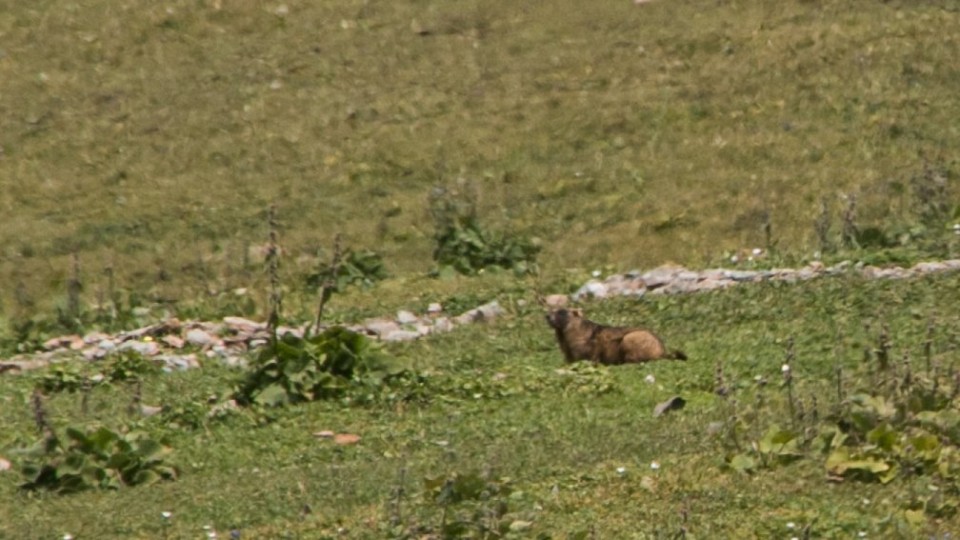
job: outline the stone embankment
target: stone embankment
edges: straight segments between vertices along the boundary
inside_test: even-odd
[[[131,350],[154,359],[168,371],[190,369],[206,361],[217,361],[230,365],[244,365],[248,352],[266,344],[270,338],[266,324],[238,317],[226,317],[218,322],[168,320],[138,329],[111,335],[98,332],[57,337],[46,341],[43,351],[17,356],[0,362],[0,372],[26,370],[43,366],[53,362],[75,358],[97,360],[114,353]],[[942,261],[920,263],[908,268],[871,266],[846,262],[827,267],[817,261],[799,269],[746,270],[740,269],[713,269],[696,271],[673,265],[662,266],[646,272],[635,271],[588,281],[572,295],[551,295],[545,298],[548,306],[561,306],[569,302],[622,296],[639,297],[645,295],[692,293],[727,288],[743,284],[770,281],[794,282],[835,275],[858,274],[869,279],[902,279],[937,273],[960,270],[960,258]],[[371,319],[347,327],[386,342],[410,340],[437,333],[448,332],[461,325],[496,319],[505,311],[495,300],[456,316],[446,314],[440,304],[431,304],[423,315],[401,310],[395,316]],[[280,327],[278,332],[302,335],[306,327]]]

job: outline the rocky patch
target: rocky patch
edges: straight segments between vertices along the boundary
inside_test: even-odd
[[[216,361],[240,368],[246,364],[246,353],[268,343],[270,338],[266,324],[239,317],[227,317],[218,322],[168,320],[114,335],[97,332],[56,337],[47,341],[42,352],[19,355],[0,362],[0,373],[18,372],[45,366],[53,362],[76,358],[94,361],[115,353],[130,350],[157,361],[165,371],[183,370],[199,367],[203,362]],[[942,261],[922,262],[910,267],[881,267],[845,262],[829,267],[817,261],[799,269],[777,268],[767,270],[711,269],[696,271],[673,265],[665,265],[645,272],[635,271],[609,276],[603,280],[591,279],[570,296],[553,294],[546,297],[545,302],[552,307],[564,306],[569,302],[623,296],[640,297],[645,295],[695,293],[766,281],[794,282],[853,272],[870,279],[905,279],[929,274],[960,270],[960,258]],[[395,316],[371,319],[346,327],[385,342],[407,341],[437,333],[451,331],[461,325],[492,321],[504,315],[504,309],[496,300],[454,316],[446,314],[439,304],[431,304],[424,315],[401,309]],[[307,326],[278,328],[280,335],[290,332],[301,337]]]

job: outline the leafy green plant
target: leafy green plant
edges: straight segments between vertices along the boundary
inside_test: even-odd
[[[166,463],[164,458],[171,450],[140,432],[119,433],[102,426],[88,430],[70,426],[65,430],[66,442],[57,436],[45,437],[26,453],[20,469],[26,481],[20,487],[25,490],[47,490],[59,493],[71,493],[92,489],[116,489],[126,486],[141,485],[176,479],[178,475],[177,468]]]
[[[438,523],[395,524],[385,532],[388,538],[399,539],[412,539],[427,536],[447,539],[460,538],[480,539],[523,538],[533,523],[522,516],[512,512],[510,503],[520,492],[514,492],[509,478],[493,478],[475,471],[424,477],[421,498],[438,509]]]
[[[104,368],[103,374],[106,379],[113,382],[127,382],[141,379],[147,377],[158,375],[163,372],[161,367],[156,363],[145,357],[141,354],[133,350],[125,350],[111,356],[107,364]]]
[[[349,389],[359,386],[378,386],[394,376],[401,374],[405,370],[392,368],[384,355],[364,336],[342,327],[332,327],[319,334],[302,338],[287,332],[272,346],[265,347],[254,364],[253,368],[235,396],[239,403],[246,405],[255,404],[274,406],[341,396]]]
[[[849,378],[841,379],[841,371],[837,371],[837,401],[823,419],[818,419],[815,411],[805,415],[794,395],[794,379],[789,361],[783,368],[788,399],[761,400],[755,408],[747,408],[727,422],[729,450],[725,462],[726,467],[739,472],[752,473],[820,454],[829,479],[836,481],[855,481],[886,484],[923,476],[936,489],[952,495],[960,492],[960,454],[955,450],[960,438],[960,410],[957,399],[960,394],[960,380],[955,373],[946,376],[933,364],[931,326],[923,346],[927,357],[926,370],[914,372],[907,357],[900,363],[893,362],[890,328],[884,323],[875,347],[866,347],[865,361]],[[927,509],[934,516],[953,515],[958,505],[938,499],[915,504],[911,511]],[[763,428],[763,418],[770,416],[789,419],[792,428],[784,429],[775,424],[769,426],[762,437],[754,438],[749,435]]]
[[[472,185],[462,180],[454,188],[437,187],[431,194],[430,209],[435,228],[433,258],[438,265],[437,274],[449,270],[470,276],[488,268],[500,268],[514,271],[519,274],[533,273],[536,269],[536,257],[540,250],[540,244],[517,234],[495,233],[481,227],[477,213],[476,195]]]
[[[366,287],[372,286],[375,282],[387,279],[388,275],[381,254],[371,250],[354,251],[348,248],[344,251],[338,265],[333,262],[322,265],[316,272],[309,274],[306,278],[307,287],[312,291],[316,291],[326,283],[332,283],[333,292],[343,293],[349,285],[356,285]]]
[[[524,274],[534,272],[536,257],[540,250],[540,245],[522,236],[493,233],[482,228],[475,218],[467,217],[437,231],[433,256],[441,271],[447,267],[459,273],[470,275],[491,267],[512,270],[519,274]]]
[[[43,372],[38,378],[36,383],[37,387],[47,394],[52,393],[64,392],[73,393],[83,389],[85,385],[93,384],[93,379],[85,374],[80,364],[74,363],[60,363],[52,366]]]
[[[750,473],[762,468],[767,468],[779,465],[786,465],[803,457],[802,448],[802,437],[798,432],[788,429],[784,429],[777,425],[772,425],[762,437],[751,444],[747,450],[734,454],[728,455],[726,461],[728,467],[739,472]]]

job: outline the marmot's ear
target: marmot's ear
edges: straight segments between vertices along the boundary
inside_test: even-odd
[[[582,318],[583,314],[581,309],[577,308],[569,310],[570,314],[575,317]]]

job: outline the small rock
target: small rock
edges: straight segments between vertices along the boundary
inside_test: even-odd
[[[0,457],[0,472],[2,472],[10,470],[12,466],[10,461],[9,461],[4,458]]]
[[[439,314],[442,310],[442,304],[434,302],[429,304],[427,309],[427,313],[433,315]]]
[[[287,334],[290,334],[299,338],[303,338],[303,330],[302,328],[283,326],[278,326],[277,331],[278,336],[283,336]]]
[[[504,310],[496,300],[495,300],[476,308],[480,316],[478,320],[485,321],[489,321],[505,313]]]
[[[161,337],[161,341],[171,347],[176,349],[180,349],[184,346],[185,342],[181,337],[172,334]]]
[[[682,409],[685,405],[685,400],[679,396],[675,396],[657,405],[654,409],[653,417],[658,417],[670,411]]]
[[[399,324],[412,324],[418,321],[419,319],[415,314],[409,311],[403,310],[397,311],[396,320]]]
[[[946,270],[947,268],[946,264],[939,262],[923,262],[916,264],[912,269],[918,273],[927,273],[938,272]]]
[[[197,329],[191,329],[186,334],[185,339],[190,344],[203,347],[213,342],[214,338],[209,334],[203,330]]]
[[[334,443],[338,445],[350,445],[355,444],[361,440],[360,436],[353,434],[341,433],[343,434],[336,434],[333,438]]]
[[[163,370],[168,372],[176,370],[183,371],[199,367],[199,362],[198,362],[195,354],[189,354],[187,355],[160,355],[156,357],[158,361],[164,364]]]
[[[419,336],[425,336],[431,333],[433,328],[429,325],[423,324],[416,324],[415,329]]]
[[[236,401],[232,399],[213,406],[210,410],[207,416],[210,417],[214,417],[230,411],[234,411],[240,409]]]
[[[399,325],[395,322],[391,320],[379,319],[372,319],[364,322],[364,328],[370,332],[381,337],[381,338],[385,335],[400,329]]]
[[[327,430],[324,430],[313,433],[313,436],[317,438],[330,439],[334,438],[335,432]]]
[[[726,288],[733,286],[735,282],[727,280],[707,278],[697,283],[694,290],[701,291],[707,291]]]
[[[159,347],[157,343],[152,341],[125,341],[116,350],[121,351],[132,350],[144,356],[151,356],[156,355],[159,351]]]
[[[381,337],[381,340],[389,342],[404,341],[413,340],[421,336],[417,331],[395,330]]]
[[[757,272],[742,270],[725,270],[724,273],[724,277],[731,279],[738,282],[742,282],[755,281],[757,278]]]
[[[675,280],[664,286],[653,290],[652,293],[669,294],[689,293],[698,290],[698,283],[694,281],[689,281]]]
[[[97,348],[103,351],[110,351],[116,349],[116,344],[112,341],[108,339],[103,339],[97,344]]]
[[[574,300],[579,300],[583,298],[604,298],[608,296],[608,286],[603,283],[596,281],[589,281],[576,291],[573,296]]]
[[[162,411],[162,407],[145,405],[146,404],[141,404],[140,409],[141,415],[145,417],[150,417],[156,415]]]
[[[221,358],[221,362],[228,367],[235,368],[245,368],[247,365],[247,360],[241,356],[235,355],[228,355]]]
[[[532,527],[533,523],[529,521],[520,520],[516,520],[511,522],[508,528],[510,532],[521,532],[528,531]]]
[[[93,345],[98,343],[103,340],[112,338],[107,334],[100,332],[93,332],[86,334],[83,338],[84,343],[88,345]]]
[[[674,265],[663,265],[643,274],[640,278],[645,282],[647,289],[655,289],[663,286],[673,281],[675,276],[686,269],[682,267]]]
[[[642,476],[640,483],[641,488],[651,493],[655,492],[657,483],[655,479],[649,476]]]
[[[228,316],[222,319],[226,325],[236,330],[238,329],[252,333],[256,332],[258,330],[265,329],[267,325],[241,317]]]
[[[446,317],[440,317],[435,320],[433,326],[432,332],[434,333],[447,332],[452,331],[455,327],[451,320]]]
[[[504,311],[497,301],[493,301],[468,311],[455,318],[457,323],[464,324],[479,322],[489,322],[493,320],[504,313]]]
[[[44,349],[49,350],[60,348],[62,337],[55,337],[47,340],[42,345]]]
[[[551,294],[544,299],[546,306],[553,308],[558,308],[563,307],[567,305],[569,301],[569,297],[567,295],[559,294]]]

